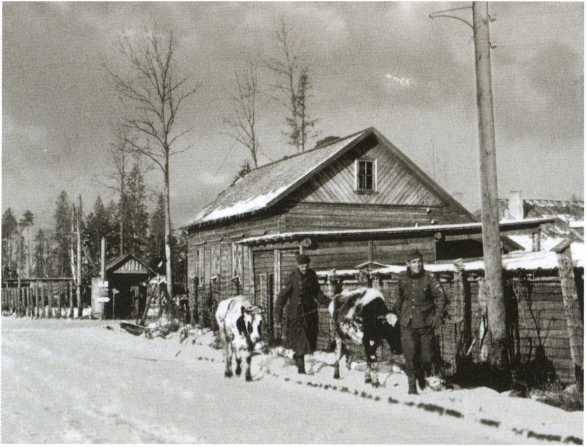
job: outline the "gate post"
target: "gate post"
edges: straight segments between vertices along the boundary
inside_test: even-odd
[[[583,325],[573,269],[573,263],[571,253],[571,241],[567,240],[553,249],[557,253],[560,281],[561,289],[569,339],[571,355],[578,389],[582,396],[583,390]]]

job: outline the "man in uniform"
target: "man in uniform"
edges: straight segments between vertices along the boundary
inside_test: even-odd
[[[294,350],[294,358],[299,374],[305,374],[304,355],[315,352],[319,327],[318,314],[318,304],[324,304],[329,303],[329,298],[321,292],[316,273],[309,266],[310,260],[308,256],[301,254],[296,256],[297,267],[289,276],[284,287],[279,294],[275,307],[276,323],[279,332],[282,320],[283,310],[286,305],[286,334],[285,347]]]
[[[401,343],[405,359],[405,367],[408,378],[409,394],[417,394],[417,383],[422,390],[426,387],[425,377],[430,374],[433,357],[434,339],[434,330],[441,325],[446,303],[444,292],[438,281],[429,273],[424,270],[422,254],[416,250],[409,253],[407,259],[407,270],[399,276],[399,295],[395,310],[399,317],[401,332]]]

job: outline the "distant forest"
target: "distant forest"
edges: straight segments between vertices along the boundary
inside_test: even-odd
[[[74,202],[65,191],[61,192],[55,201],[54,224],[52,228],[35,228],[35,214],[27,209],[19,219],[10,208],[4,210],[2,220],[2,272],[3,280],[15,279],[69,277],[75,277],[78,225],[81,245],[81,276],[83,285],[91,284],[91,278],[100,275],[100,249],[102,236],[106,242],[106,263],[122,254],[133,254],[158,273],[164,273],[165,259],[165,229],[164,198],[162,192],[155,196],[149,213],[142,174],[138,168],[128,174],[124,195],[116,202],[112,199],[106,206],[99,195],[95,201],[92,210],[85,214],[81,197]],[[186,257],[186,241],[182,234],[175,234],[172,239],[175,282],[185,281]]]

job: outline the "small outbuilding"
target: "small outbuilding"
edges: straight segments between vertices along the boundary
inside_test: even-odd
[[[111,300],[104,305],[104,315],[114,318],[126,318],[135,317],[138,310],[138,304],[135,300],[140,301],[141,296],[146,297],[146,282],[156,274],[147,264],[131,254],[124,254],[112,260],[106,265],[105,272],[105,279],[108,285],[108,295]]]

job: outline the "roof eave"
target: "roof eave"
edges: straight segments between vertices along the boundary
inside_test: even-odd
[[[481,222],[470,222],[462,224],[431,225],[427,226],[413,227],[375,228],[370,229],[336,230],[290,232],[242,239],[238,243],[251,246],[267,244],[300,241],[306,238],[315,237],[324,240],[355,239],[384,238],[391,236],[398,237],[415,233],[423,235],[432,234],[439,232],[447,234],[471,234],[483,231]],[[501,231],[508,231],[519,230],[538,227],[538,226],[553,221],[549,218],[540,218],[536,219],[526,219],[521,221],[503,222],[499,224]]]

